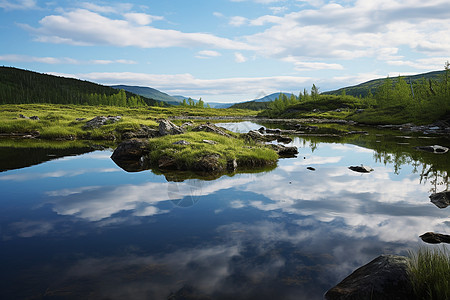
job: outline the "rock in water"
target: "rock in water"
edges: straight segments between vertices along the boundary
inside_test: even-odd
[[[413,299],[413,292],[407,269],[408,269],[408,259],[402,256],[386,255],[381,255],[367,264],[359,268],[334,287],[327,292],[324,297],[327,300],[333,300],[337,299],[348,300],[371,299]]]
[[[428,232],[420,236],[420,237],[424,242],[432,244],[446,243],[450,243],[450,235],[441,234],[432,232]]]
[[[437,207],[442,209],[448,207],[450,204],[450,191],[442,191],[444,192],[435,193],[429,196],[431,202],[437,206]]]
[[[180,134],[184,133],[183,129],[168,120],[160,120],[159,127],[159,132],[161,136],[170,135]]]
[[[446,147],[445,147],[438,145],[434,145],[432,146],[421,146],[415,147],[415,149],[432,153],[441,154],[447,153],[449,149]]]
[[[349,169],[356,172],[363,173],[369,173],[373,171],[374,170],[370,167],[361,165],[362,166],[350,166]]]
[[[111,157],[115,161],[121,160],[122,161],[139,160],[143,156],[148,153],[148,144],[141,140],[134,139],[132,140],[127,140],[123,142],[116,148]]]

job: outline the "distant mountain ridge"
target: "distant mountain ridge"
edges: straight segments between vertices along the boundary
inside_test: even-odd
[[[174,105],[179,105],[182,100],[180,101],[177,97],[173,97],[165,93],[153,88],[140,86],[117,85],[113,85],[112,88],[118,89],[122,89],[126,91],[152,99],[163,101],[169,104]]]

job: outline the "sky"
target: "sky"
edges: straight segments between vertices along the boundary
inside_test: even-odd
[[[255,99],[276,92],[299,93],[315,84],[321,92],[364,82],[372,79],[414,74],[444,69],[445,62],[450,59],[450,0],[235,0],[179,0],[157,1],[132,0],[123,2],[107,1],[0,0],[0,64],[44,73],[77,78],[107,85],[123,84],[152,87],[171,95],[181,95],[197,99],[201,97],[206,102],[237,102]]]

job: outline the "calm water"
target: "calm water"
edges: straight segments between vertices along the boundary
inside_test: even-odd
[[[170,182],[162,175],[156,175],[149,171],[126,173],[109,158],[113,151],[95,151],[75,156],[51,157],[48,161],[0,173],[1,204],[0,215],[0,257],[1,263],[0,282],[3,299],[167,299],[171,294],[186,295],[191,293],[204,300],[206,296],[217,299],[321,299],[326,291],[358,267],[381,254],[406,254],[424,244],[418,236],[428,231],[450,234],[448,210],[438,208],[428,200],[429,193],[447,189],[448,154],[438,156],[413,150],[413,144],[439,144],[450,147],[450,141],[377,135],[352,137],[351,143],[340,143],[327,139],[296,138],[292,144],[298,147],[300,153],[297,158],[281,159],[276,169],[264,173],[225,175],[214,181],[192,179],[181,182]],[[348,166],[361,164],[372,166],[374,172],[367,174],[354,173]],[[2,148],[3,152],[16,153],[17,149]],[[244,126],[259,129],[260,125],[248,123]]]

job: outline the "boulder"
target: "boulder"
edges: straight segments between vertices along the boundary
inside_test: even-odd
[[[424,242],[432,244],[446,243],[450,243],[450,235],[441,234],[432,232],[428,232],[420,236],[420,237]]]
[[[434,145],[432,146],[419,146],[414,148],[421,151],[431,152],[430,153],[442,154],[447,153],[449,149],[446,147],[445,147],[438,145]]]
[[[242,136],[245,138],[259,142],[268,142],[275,141],[275,140],[281,143],[288,143],[292,142],[292,138],[288,137],[290,136],[285,136],[277,134],[262,134],[260,130],[256,131],[257,130],[252,130]]]
[[[32,116],[28,119],[35,120],[40,120],[38,116]]]
[[[295,157],[298,153],[298,148],[294,146],[286,146],[278,144],[270,144],[269,146],[277,152],[280,157]]]
[[[238,166],[236,159],[231,159],[227,161],[227,169],[228,171],[232,171],[232,172],[236,170]]]
[[[164,120],[160,120],[159,125],[159,133],[161,136],[170,135],[180,134],[184,133],[184,130],[170,121],[168,120],[162,119]]]
[[[380,299],[414,299],[411,283],[408,274],[408,259],[402,256],[386,255],[381,255],[362,267],[360,267],[334,287],[327,291],[324,297],[327,300],[344,299],[348,300],[371,299],[375,300]]]
[[[208,143],[206,144],[214,145],[218,143],[216,141],[208,140],[205,139],[201,141],[204,143]]]
[[[159,131],[155,129],[149,127],[145,125],[141,125],[140,129],[136,131],[126,131],[122,133],[122,138],[123,140],[130,139],[139,138],[137,139],[152,138],[159,136]]]
[[[437,206],[439,208],[445,208],[449,206],[450,204],[450,191],[445,191],[441,192],[435,193],[429,196],[431,202]]]
[[[128,140],[123,142],[116,148],[111,157],[115,161],[121,160],[122,161],[138,160],[145,155],[149,153],[148,145],[145,141],[136,139]]]
[[[224,128],[222,128],[210,123],[205,123],[207,124],[202,124],[192,129],[192,131],[202,131],[215,133],[223,136],[231,138],[232,136],[226,132]]]
[[[83,129],[93,129],[98,128],[107,124],[111,124],[117,122],[121,119],[121,116],[107,116],[109,117],[101,116],[97,116],[92,119],[86,122],[86,123],[83,127]]]
[[[145,155],[149,153],[147,143],[141,140],[132,139],[122,142],[115,150],[112,155],[111,158],[117,165],[123,169],[128,172],[137,172],[149,169],[150,167],[150,162]]]
[[[371,167],[362,165],[360,166],[352,166],[348,167],[350,170],[361,173],[369,173],[373,171],[374,171]]]
[[[216,172],[223,171],[223,167],[219,160],[220,159],[220,155],[216,154],[210,154],[204,156],[199,159],[195,165],[195,169],[196,171],[207,172]]]

